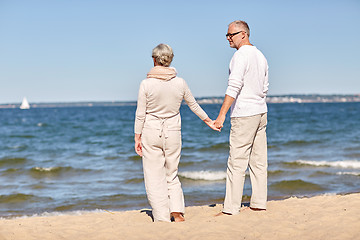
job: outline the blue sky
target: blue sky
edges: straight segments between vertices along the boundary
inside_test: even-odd
[[[227,86],[228,64],[235,50],[229,47],[225,37],[228,23],[238,19],[247,21],[251,30],[250,41],[262,51],[268,59],[270,75],[270,95],[303,93],[336,94],[360,94],[360,0],[326,1],[226,1],[163,1],[57,0],[0,0],[0,103],[19,103],[25,95],[30,102],[107,101],[119,101],[136,100],[139,85],[152,66],[151,51],[158,43],[166,43],[172,46],[175,54],[172,66],[176,67],[180,77],[185,78],[195,97],[214,96],[223,96]]]

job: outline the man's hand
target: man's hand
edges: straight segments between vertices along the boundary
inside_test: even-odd
[[[216,128],[214,124],[214,123],[213,119],[212,121],[209,117],[205,119],[204,122],[212,129],[216,131],[219,131],[220,133],[220,129]]]
[[[135,134],[135,139],[134,137],[135,143],[135,152],[141,157],[143,156],[142,151],[141,136],[141,134]]]
[[[223,124],[225,120],[225,116],[219,115],[218,117],[214,122],[215,127],[221,131],[221,130],[223,126]]]
[[[230,95],[225,95],[223,103],[218,116],[214,123],[215,127],[221,131],[221,129],[223,126],[224,120],[225,122],[226,115],[228,111],[235,99],[234,98],[229,96]]]

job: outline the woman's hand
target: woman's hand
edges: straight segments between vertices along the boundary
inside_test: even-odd
[[[212,129],[219,132],[221,131],[221,128],[216,128],[215,123],[214,125],[215,121],[211,120],[209,117],[205,119],[204,122]]]
[[[218,117],[214,122],[215,127],[221,130],[223,126],[223,124],[225,120],[225,115],[220,115],[220,113]]]
[[[135,139],[134,137],[135,143],[135,151],[141,158],[143,154],[142,153],[141,135],[142,134],[135,134]]]

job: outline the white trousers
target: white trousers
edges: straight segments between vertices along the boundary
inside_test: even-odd
[[[231,214],[238,214],[240,210],[245,179],[245,170],[249,167],[250,178],[252,187],[252,193],[250,203],[250,207],[255,208],[266,209],[267,195],[267,141],[266,137],[267,113],[255,115],[256,116],[231,118],[230,143],[230,149],[228,161],[226,184],[226,192],[223,212]]]
[[[170,222],[170,212],[179,212],[184,213],[185,209],[184,198],[180,182],[177,174],[181,151],[181,131],[166,131],[166,132],[148,128],[144,128],[142,134],[143,167],[145,186],[149,203],[152,208],[152,213],[155,221],[163,221]]]

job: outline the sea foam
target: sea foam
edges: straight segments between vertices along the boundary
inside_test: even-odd
[[[25,215],[12,217],[10,216],[0,217],[0,220],[13,219],[23,219],[35,217],[47,217],[66,216],[79,216],[88,214],[107,213],[115,214],[111,211],[100,209],[95,209],[93,210],[85,210],[67,211],[61,212],[57,211],[51,212],[44,212],[39,214]]]
[[[322,167],[322,166],[327,167],[348,168],[360,169],[360,161],[354,160],[336,161],[316,161],[300,160],[294,161],[299,164],[315,166]]]
[[[60,169],[60,167],[36,167],[32,169],[42,172],[49,172],[51,171]]]
[[[224,171],[186,171],[184,172],[179,172],[178,175],[185,178],[196,180],[216,181],[227,179],[226,178],[226,172]]]
[[[338,172],[335,174],[340,175],[349,175],[360,176],[360,172]]]

